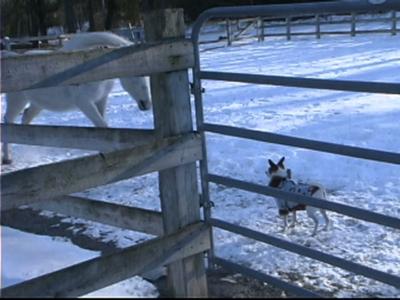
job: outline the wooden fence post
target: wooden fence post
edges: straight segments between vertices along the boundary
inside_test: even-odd
[[[355,36],[356,30],[356,17],[355,13],[351,13],[351,36]]]
[[[396,35],[397,25],[396,27],[397,23],[396,25],[397,21],[396,16],[396,11],[393,10],[391,13],[392,20],[392,24],[391,33],[392,35]]]
[[[232,42],[232,36],[231,21],[228,17],[226,20],[227,39],[227,46],[231,46]]]
[[[166,137],[191,132],[193,128],[191,109],[189,85],[188,70],[184,70],[157,74],[151,76],[151,86],[154,120],[156,134],[160,137]],[[190,163],[184,165],[159,172],[159,184],[164,230],[165,234],[173,233],[189,224],[200,220],[199,196],[197,182],[196,163]],[[204,254],[198,254],[173,263],[167,266],[168,276],[167,283],[172,297],[208,297]],[[152,42],[175,38],[183,38],[185,34],[185,27],[182,9],[153,10],[144,15],[145,38],[147,42]]]
[[[287,40],[290,40],[291,38],[291,22],[290,17],[287,17],[286,20],[286,36]]]
[[[321,36],[320,23],[320,16],[318,13],[316,16],[316,36],[319,40]]]
[[[264,23],[263,18],[259,17],[257,19],[257,27],[258,31],[257,29],[258,35],[258,42],[264,41]]]

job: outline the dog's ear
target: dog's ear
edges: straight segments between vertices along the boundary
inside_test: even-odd
[[[277,165],[270,159],[268,159],[268,160],[270,167],[274,168],[275,166],[275,169]]]
[[[285,157],[283,157],[279,160],[278,165],[281,166],[283,168],[284,168],[283,161],[284,163]]]

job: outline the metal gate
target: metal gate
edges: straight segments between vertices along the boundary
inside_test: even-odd
[[[202,137],[204,158],[200,163],[200,167],[202,190],[202,202],[204,209],[204,219],[213,226],[284,249],[291,252],[317,260],[387,284],[400,288],[400,277],[290,242],[218,219],[211,217],[211,204],[209,192],[209,186],[210,182],[287,200],[333,211],[362,220],[394,228],[400,230],[400,219],[362,209],[283,191],[264,186],[214,174],[208,173],[205,133],[209,132],[247,139],[314,150],[329,153],[393,164],[400,165],[400,154],[396,153],[330,143],[241,128],[212,124],[204,122],[201,86],[201,79],[296,87],[358,92],[394,94],[400,95],[400,83],[384,83],[304,78],[206,71],[201,70],[199,54],[199,35],[201,27],[209,18],[272,17],[325,13],[355,13],[400,10],[400,1],[388,0],[381,4],[370,4],[368,0],[349,2],[327,2],[290,5],[272,5],[229,7],[209,9],[201,14],[194,24],[191,37],[194,45],[195,59],[195,66],[193,70],[193,77],[197,128]],[[263,273],[259,272],[215,256],[212,251],[208,253],[210,263],[253,277],[300,296],[311,297],[321,297],[312,292]]]

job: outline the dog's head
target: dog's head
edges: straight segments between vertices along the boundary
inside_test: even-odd
[[[276,165],[271,159],[268,159],[269,167],[268,165],[268,170],[266,173],[270,178],[274,177],[291,178],[291,170],[285,168],[284,163],[285,157],[282,157],[278,162]]]

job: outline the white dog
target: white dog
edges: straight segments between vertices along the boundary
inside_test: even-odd
[[[268,159],[269,165],[268,170],[266,173],[270,178],[269,187],[277,188],[284,191],[296,193],[322,199],[327,199],[327,194],[325,188],[318,184],[298,183],[291,179],[291,173],[290,169],[286,169],[283,163],[285,158],[283,156],[276,165],[272,160]],[[307,214],[314,222],[314,229],[312,235],[316,234],[319,223],[316,212],[319,210],[324,218],[325,222],[324,230],[327,230],[329,225],[329,219],[325,210],[293,202],[275,198],[277,206],[279,210],[279,215],[283,217],[284,221],[284,227],[283,231],[285,231],[287,226],[287,217],[291,211],[293,214],[293,220],[289,227],[294,227],[296,220],[296,211],[301,210],[306,210]]]

